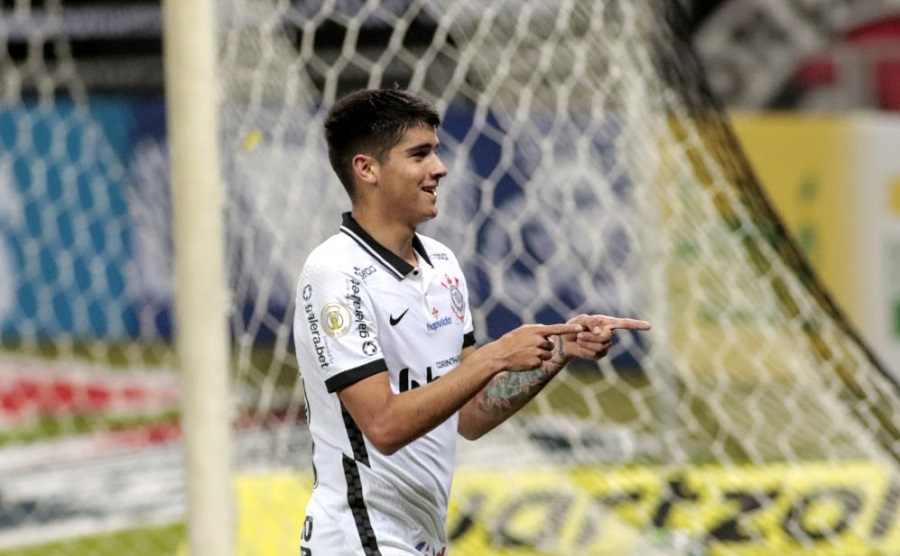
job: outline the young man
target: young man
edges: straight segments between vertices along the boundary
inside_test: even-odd
[[[307,508],[301,543],[303,556],[382,555],[444,555],[447,549],[446,520],[457,434],[471,440],[479,438],[520,409],[574,357],[598,359],[608,352],[614,328],[649,329],[647,321],[582,314],[563,324],[522,326],[477,349],[466,283],[455,255],[444,245],[415,231],[420,224],[436,216],[438,187],[447,170],[437,153],[439,116],[430,105],[402,90],[362,90],[344,97],[333,106],[325,124],[330,162],[351,200],[352,212],[344,214],[341,230],[310,253],[299,279],[294,327],[298,361],[306,394],[310,431],[313,439],[314,489]]]

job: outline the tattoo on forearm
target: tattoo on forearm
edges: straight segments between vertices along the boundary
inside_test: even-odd
[[[478,400],[478,407],[483,411],[492,415],[496,415],[517,410],[530,400],[547,382],[553,376],[541,369],[531,371],[502,374],[494,378],[481,393]]]

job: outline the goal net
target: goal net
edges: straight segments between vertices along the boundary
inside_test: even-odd
[[[486,342],[525,322],[558,322],[583,312],[649,319],[655,327],[648,333],[619,332],[609,355],[598,363],[574,362],[525,410],[477,443],[461,442],[449,524],[454,554],[865,554],[898,551],[898,386],[833,304],[767,202],[691,49],[678,3],[659,0],[338,1],[222,0],[217,4],[221,87],[219,122],[227,220],[238,541],[240,554],[296,554],[304,504],[311,489],[310,444],[291,336],[295,279],[310,249],[336,231],[349,202],[328,165],[320,125],[338,95],[360,87],[405,87],[433,102],[442,114],[442,155],[449,169],[439,196],[440,216],[421,230],[453,247],[467,275],[478,340]],[[83,554],[178,554],[183,504],[172,335],[172,244],[164,137],[147,132],[128,154],[103,122],[118,117],[117,104],[98,103],[84,88],[64,35],[57,32],[67,13],[61,4],[43,2],[40,24],[23,1],[0,24],[0,206],[0,439],[0,552],[35,545],[46,554],[72,554],[72,537],[95,536]],[[12,48],[16,17],[32,25],[22,53]]]

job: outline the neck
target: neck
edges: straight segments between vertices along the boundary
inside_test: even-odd
[[[411,264],[417,266],[418,262],[413,247],[413,240],[416,230],[394,219],[386,219],[373,212],[360,210],[354,208],[351,212],[354,219],[373,239]]]

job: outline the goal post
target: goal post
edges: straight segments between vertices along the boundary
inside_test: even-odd
[[[230,335],[228,329],[227,271],[225,265],[224,184],[220,176],[217,59],[214,0],[170,0],[163,2],[165,82],[169,146],[170,150],[175,286],[175,350],[181,378],[181,418],[185,453],[186,519],[190,553],[229,556],[234,554],[234,509],[231,479],[231,454]]]

